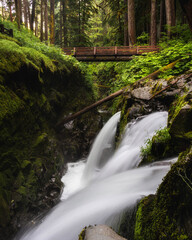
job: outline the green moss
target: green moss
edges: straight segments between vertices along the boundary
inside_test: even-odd
[[[144,146],[141,147],[141,154],[142,160],[140,164],[144,164],[154,162],[152,161],[158,160],[167,156],[166,154],[168,153],[170,140],[171,140],[171,137],[169,133],[169,129],[167,128],[157,130],[154,136],[150,139],[147,139]]]
[[[169,117],[168,121],[169,123],[169,127],[170,127],[176,117],[179,113],[183,106],[184,107],[188,102],[187,103],[186,98],[187,94],[182,95],[184,96],[179,96],[176,100],[172,105],[169,111]]]
[[[28,60],[29,60],[39,68],[40,68],[42,72],[43,70],[43,66],[48,69],[52,72],[54,72],[56,70],[56,66],[54,65],[52,60],[48,57],[40,52],[34,49],[25,47],[22,47],[22,51],[25,55]]]
[[[137,213],[135,232],[135,239],[166,240],[191,239],[191,224],[189,224],[191,216],[191,201],[192,191],[188,184],[192,184],[192,152],[190,148],[187,151],[180,155],[179,160],[172,166],[171,171],[167,174],[159,188],[156,195],[152,197],[150,196],[145,198],[140,202]]]
[[[23,102],[14,92],[7,88],[1,85],[0,86],[0,107],[1,105],[0,113],[0,123],[5,117],[7,118],[12,117],[10,116],[17,112],[24,107],[24,103]]]
[[[154,94],[161,90],[162,88],[162,83],[159,81],[157,81],[157,82],[152,89],[152,94]]]
[[[84,240],[85,236],[85,234],[86,228],[83,228],[83,229],[79,235],[79,236],[78,240]]]

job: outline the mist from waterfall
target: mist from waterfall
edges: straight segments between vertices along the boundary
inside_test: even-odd
[[[106,124],[97,137],[92,148],[87,161],[82,160],[77,163],[72,163],[68,164],[68,172],[63,178],[65,186],[61,202],[55,207],[51,211],[43,220],[39,225],[25,233],[23,236],[17,239],[24,240],[78,240],[78,235],[85,226],[109,223],[113,217],[134,204],[140,199],[146,195],[153,194],[170,168],[170,162],[173,162],[177,159],[165,160],[165,164],[153,164],[143,167],[136,168],[140,161],[140,149],[144,144],[147,138],[153,135],[155,131],[166,126],[168,114],[165,111],[151,114],[128,125],[118,149],[115,151],[114,142],[117,125],[120,117],[120,113],[115,114]]]

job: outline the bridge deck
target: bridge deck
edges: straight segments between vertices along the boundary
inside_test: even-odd
[[[63,48],[64,53],[67,55],[71,55],[77,58],[78,60],[83,61],[126,61],[131,59],[131,56],[136,55],[140,55],[144,53],[152,52],[156,52],[160,49],[156,46],[115,46],[113,47],[71,47]]]

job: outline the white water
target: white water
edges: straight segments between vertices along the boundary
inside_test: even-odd
[[[167,113],[161,112],[149,115],[135,124],[132,124],[127,130],[118,150],[114,154],[111,158],[104,157],[104,165],[100,162],[102,153],[105,149],[105,142],[98,144],[105,136],[98,137],[92,149],[93,159],[88,158],[88,162],[83,175],[83,181],[81,182],[82,173],[85,163],[81,162],[69,166],[68,174],[63,178],[66,188],[63,194],[63,198],[67,199],[56,206],[40,225],[26,233],[19,239],[24,240],[76,240],[83,227],[96,224],[104,224],[112,216],[119,213],[126,208],[133,205],[137,200],[146,195],[154,193],[165,175],[170,168],[169,164],[155,164],[140,168],[134,169],[138,164],[140,159],[139,154],[139,147],[144,144],[145,139],[155,131],[161,127],[165,127],[167,120]],[[119,112],[108,125],[116,123],[114,127],[105,132],[108,136],[113,135],[107,143],[107,147],[114,142],[114,135],[112,132],[116,127],[119,117]],[[85,173],[89,176],[85,187]],[[98,158],[96,157],[98,153]]]

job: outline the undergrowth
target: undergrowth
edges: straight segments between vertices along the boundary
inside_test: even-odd
[[[98,64],[89,64],[88,69],[92,73],[93,79],[96,83],[101,83],[105,86],[110,87],[110,91],[113,92],[118,90],[130,84],[132,84],[138,80],[169,64],[179,59],[181,60],[176,64],[174,68],[166,71],[160,74],[158,78],[170,79],[171,77],[176,76],[185,72],[192,69],[192,54],[191,56],[192,48],[192,41],[185,42],[183,39],[177,39],[173,40],[169,40],[168,42],[164,42],[160,44],[160,51],[156,53],[152,53],[144,54],[140,56],[135,56],[131,61],[127,62],[100,63]]]

